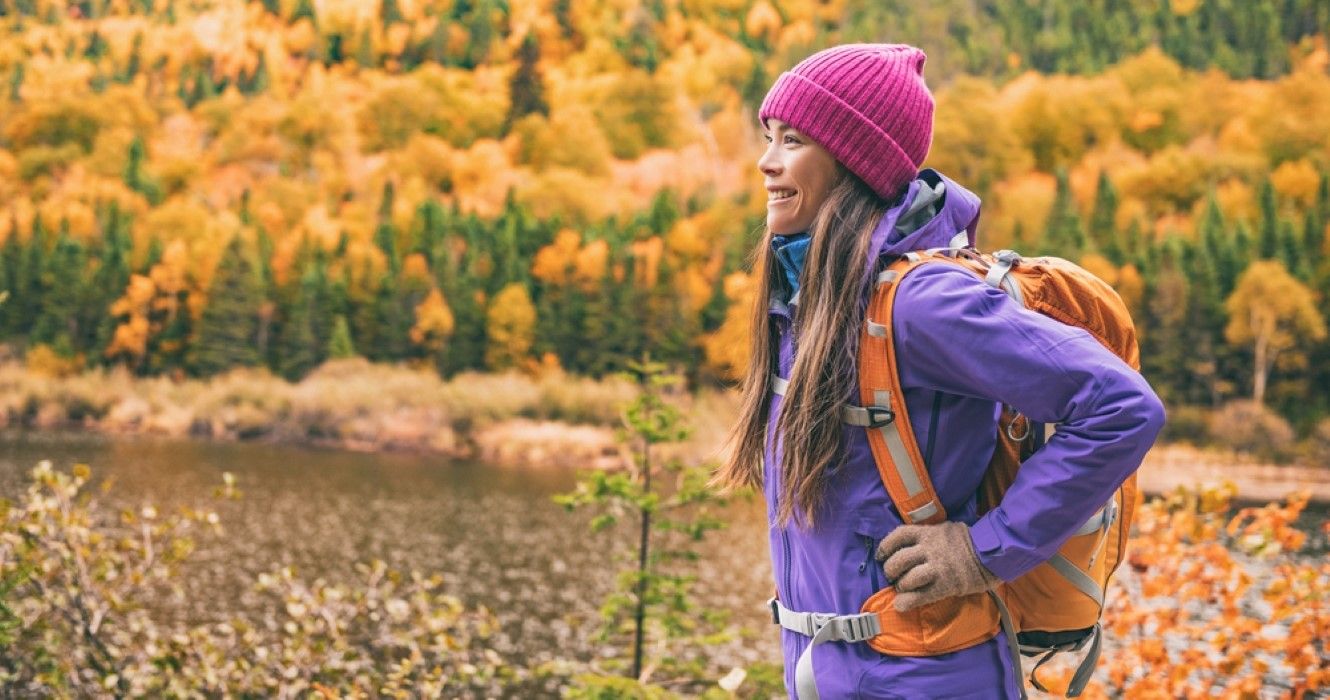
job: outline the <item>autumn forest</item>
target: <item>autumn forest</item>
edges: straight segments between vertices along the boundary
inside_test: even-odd
[[[1330,217],[1330,6],[1318,0],[1107,0],[1083,3],[982,0],[922,4],[847,0],[93,0],[0,0],[0,294],[0,341],[30,366],[63,373],[119,365],[143,375],[213,375],[237,366],[263,366],[294,381],[329,358],[356,356],[457,371],[555,366],[600,377],[645,351],[686,371],[693,384],[733,382],[745,364],[750,251],[764,233],[756,106],[778,72],[819,48],[843,41],[906,41],[923,46],[938,107],[933,149],[927,163],[977,191],[985,201],[979,245],[1074,259],[1117,286],[1140,326],[1144,371],[1170,406],[1175,438],[1203,432],[1200,415],[1242,404],[1302,435],[1329,433],[1330,347],[1326,340]]]

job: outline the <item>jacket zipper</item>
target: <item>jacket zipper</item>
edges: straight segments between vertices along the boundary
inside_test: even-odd
[[[784,600],[787,605],[794,604],[789,599],[791,588],[791,550],[787,528],[782,528],[781,532],[784,555],[783,570],[784,576],[784,591],[783,589]]]
[[[878,577],[878,572],[879,568],[876,564],[875,557],[875,544],[873,538],[865,535],[864,537],[866,553],[865,561],[860,565],[859,570],[862,574],[867,568],[870,572],[870,578],[874,594],[881,589],[880,581]]]
[[[928,436],[924,458],[924,463],[926,467],[931,467],[940,412],[942,397],[942,392],[935,392],[935,395],[930,416]]]

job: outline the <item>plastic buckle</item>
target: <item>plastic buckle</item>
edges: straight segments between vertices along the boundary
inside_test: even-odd
[[[993,254],[994,259],[1000,262],[1007,263],[1013,265],[1019,262],[1023,258],[1020,254],[1013,250],[1007,249],[1002,249]]]
[[[838,616],[834,614],[824,613],[810,613],[805,619],[805,634],[810,637],[814,637],[828,624],[837,620]]]
[[[865,641],[880,634],[881,630],[879,617],[874,613],[868,613],[842,619],[843,627],[843,639],[851,641]]]
[[[896,417],[893,410],[889,408],[880,406],[866,406],[864,408],[869,417],[869,428],[879,428],[890,424],[894,422]]]
[[[768,602],[772,617],[772,623],[780,625],[779,603],[777,598],[773,596]]]

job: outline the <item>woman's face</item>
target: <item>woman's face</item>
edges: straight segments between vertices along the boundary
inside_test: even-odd
[[[821,205],[826,198],[835,180],[837,169],[837,161],[826,149],[779,119],[769,118],[764,127],[764,137],[768,143],[766,149],[757,163],[759,170],[764,174],[767,193],[767,225],[772,235],[784,235],[808,231]]]

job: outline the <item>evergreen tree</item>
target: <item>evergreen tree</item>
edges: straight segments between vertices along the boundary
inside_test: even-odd
[[[388,27],[395,23],[404,21],[404,16],[398,3],[398,0],[381,0],[380,9],[380,18],[384,27]]]
[[[22,335],[30,335],[38,321],[42,300],[47,292],[46,259],[46,233],[40,213],[33,216],[30,237],[23,249],[23,257],[18,275],[15,281],[16,294],[5,303],[15,310],[15,329]]]
[[[392,181],[387,181],[383,188],[374,239],[375,244],[384,255],[388,266],[388,276],[397,277],[401,270],[401,256],[399,252],[397,227],[393,224],[392,215],[395,196],[395,190]]]
[[[11,228],[0,250],[0,293],[6,294],[6,302],[0,305],[0,337],[16,337],[24,331],[22,315],[24,304],[25,283],[24,279],[25,273],[24,266],[26,255],[25,247],[20,243],[17,221],[11,221]]]
[[[1304,218],[1302,240],[1302,250],[1309,260],[1310,265],[1314,268],[1326,254],[1326,225],[1319,218],[1314,210],[1308,210]]]
[[[1085,253],[1085,236],[1071,191],[1067,173],[1064,168],[1059,168],[1057,174],[1057,188],[1054,202],[1050,211],[1041,253],[1055,255],[1076,261]]]
[[[136,136],[129,146],[127,162],[122,179],[129,188],[143,195],[153,205],[159,204],[162,197],[161,189],[157,182],[145,172],[144,165],[146,158],[146,148],[141,136]]]
[[[208,289],[207,302],[200,317],[197,334],[192,347],[192,370],[203,376],[215,374],[236,366],[252,366],[260,364],[261,359],[255,346],[259,322],[258,311],[264,295],[259,274],[254,263],[246,252],[239,236],[234,236],[227,246]]]
[[[302,377],[322,361],[323,344],[319,343],[314,326],[315,309],[319,301],[315,276],[312,270],[303,276],[297,285],[297,296],[283,325],[279,345],[280,349],[277,364],[278,371],[288,380],[295,381]]]
[[[1118,206],[1118,196],[1106,170],[1101,170],[1097,181],[1094,206],[1089,227],[1089,237],[1094,248],[1101,252],[1116,265],[1121,265],[1125,262],[1122,247],[1117,234],[1115,222]]]
[[[1232,249],[1233,253],[1234,267],[1240,275],[1257,257],[1257,252],[1249,229],[1245,221],[1240,220],[1235,231]]]
[[[290,20],[293,24],[297,21],[303,18],[307,18],[315,27],[319,26],[314,6],[312,0],[297,0]]]
[[[1274,189],[1270,180],[1266,178],[1262,183],[1259,196],[1260,219],[1259,244],[1257,254],[1260,259],[1276,259],[1279,255],[1279,219]]]
[[[396,276],[385,276],[377,288],[373,300],[373,312],[378,333],[375,345],[366,349],[367,356],[374,360],[383,361],[398,361],[407,357],[409,348],[409,330],[411,326],[411,316],[403,295],[403,285]]]
[[[1200,236],[1203,249],[1203,255],[1207,257],[1215,270],[1217,287],[1221,297],[1230,291],[1240,271],[1237,267],[1232,248],[1227,237],[1225,220],[1212,191],[1207,200],[1207,207],[1200,225]]]
[[[1302,241],[1296,232],[1293,223],[1287,220],[1281,220],[1279,228],[1279,253],[1278,258],[1283,262],[1286,269],[1301,282],[1309,282],[1312,274],[1312,268],[1309,258],[1310,254],[1302,248]]]
[[[377,66],[377,59],[374,51],[373,40],[368,27],[363,27],[358,37],[356,45],[355,57],[358,65],[363,68],[371,68]],[[334,52],[330,49],[330,60],[336,62],[340,60],[340,51],[336,52],[338,57],[333,57]]]
[[[25,78],[25,63],[20,61],[16,63],[11,73],[9,84],[9,98],[11,102],[17,102],[21,101],[22,86]]]
[[[327,359],[345,359],[357,356],[350,332],[346,317],[342,315],[337,315],[334,320],[332,331],[327,348]]]
[[[549,108],[545,99],[543,81],[539,68],[540,49],[534,33],[527,33],[517,53],[518,66],[509,82],[510,104],[505,130],[521,118],[530,114],[549,115]]]
[[[130,272],[130,256],[133,246],[128,231],[128,221],[121,217],[118,204],[113,201],[108,205],[106,214],[102,221],[102,237],[97,257],[99,262],[87,288],[86,302],[82,312],[81,327],[91,334],[82,345],[92,350],[90,357],[101,358],[112,337],[116,323],[115,318],[108,312],[111,305],[128,283]]]
[[[43,294],[35,300],[39,307],[38,315],[32,331],[33,342],[57,346],[71,352],[77,349],[76,344],[81,335],[79,325],[81,296],[83,292],[87,259],[85,247],[70,236],[67,221],[63,221],[50,254],[45,259],[41,270]]]

